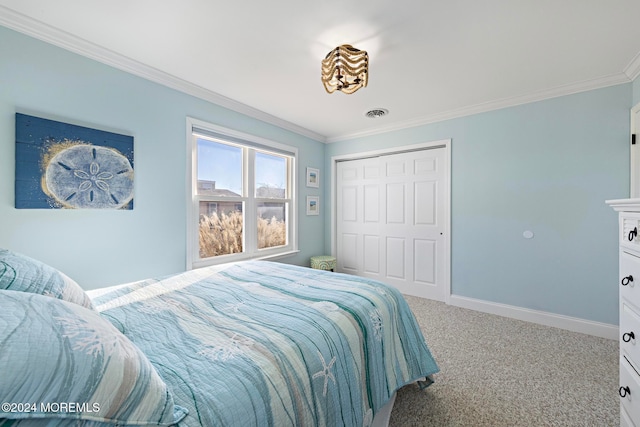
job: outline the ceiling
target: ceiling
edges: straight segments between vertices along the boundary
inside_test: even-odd
[[[158,0],[0,0],[0,24],[84,55],[324,142],[348,139],[631,81],[640,74],[640,0],[373,0],[275,1]],[[370,63],[369,85],[353,94],[326,93],[320,79],[321,59],[335,46],[346,43],[369,52]],[[383,107],[391,112],[385,117],[376,119],[365,118],[366,111]]]

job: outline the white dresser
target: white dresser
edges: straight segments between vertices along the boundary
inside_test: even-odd
[[[620,380],[618,392],[621,405],[621,426],[640,427],[640,199],[607,200],[607,203],[619,213],[619,276],[618,281],[619,301]]]

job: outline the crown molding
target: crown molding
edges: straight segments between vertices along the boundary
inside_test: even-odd
[[[229,98],[144,64],[64,31],[52,27],[42,22],[26,16],[0,5],[0,25],[80,55],[145,79],[193,96],[256,119],[279,127],[320,142],[326,142],[325,136]]]
[[[627,66],[624,70],[624,73],[628,76],[631,81],[635,80],[639,75],[640,77],[640,51],[632,60]]]
[[[391,125],[356,133],[327,137],[326,142],[331,143],[376,135],[399,130],[411,128],[443,121],[516,106],[563,96],[631,82],[630,78],[625,72],[576,83],[565,85],[520,96],[506,98],[452,110],[416,119],[396,123]]]

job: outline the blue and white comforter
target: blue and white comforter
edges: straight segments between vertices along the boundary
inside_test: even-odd
[[[170,388],[176,404],[188,409],[189,413],[179,426],[367,426],[396,390],[406,384],[435,373],[438,369],[412,313],[398,291],[379,282],[358,277],[263,261],[252,261],[200,269],[161,279],[138,282],[92,294],[93,305],[145,353]]]

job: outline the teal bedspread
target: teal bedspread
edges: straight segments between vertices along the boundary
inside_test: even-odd
[[[175,276],[138,282],[91,294],[96,308],[145,353],[169,388],[176,404],[188,409],[189,414],[180,422],[179,426],[367,426],[396,390],[406,384],[435,373],[438,369],[412,313],[398,290],[378,282],[359,277],[264,261],[250,261],[194,270]]]

